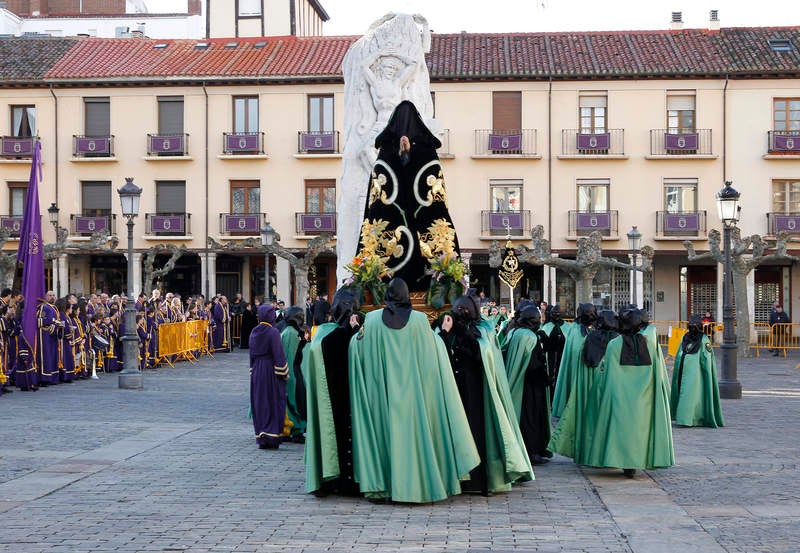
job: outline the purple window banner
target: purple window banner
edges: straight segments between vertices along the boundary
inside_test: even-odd
[[[522,135],[520,134],[501,135],[495,134],[489,134],[489,149],[496,151],[514,150],[518,151],[521,150],[522,140]]]
[[[151,232],[185,232],[185,228],[184,224],[185,218],[183,215],[174,216],[158,215],[152,215],[150,218],[150,228]]]
[[[789,135],[773,134],[773,149],[779,151],[800,152],[800,135]]]
[[[334,150],[334,133],[302,133],[302,147],[305,151],[328,150]]]
[[[15,233],[19,233],[21,229],[23,222],[23,217],[0,217],[0,226],[4,228],[8,228]]]
[[[784,215],[774,215],[774,232],[785,231],[792,233],[800,232],[800,216]]]
[[[256,134],[228,134],[225,138],[225,145],[226,151],[239,152],[259,152],[259,136]]]
[[[75,148],[77,154],[110,154],[110,138],[106,137],[81,137],[76,139]]]
[[[523,229],[523,214],[518,212],[517,213],[511,212],[498,212],[496,213],[489,213],[489,226],[490,230],[503,230],[507,228],[514,229]]]
[[[2,155],[13,156],[32,156],[33,152],[35,138],[29,137],[31,138],[25,138],[3,137],[2,142]]]
[[[690,232],[697,232],[700,228],[700,218],[699,214],[665,214],[664,223],[664,231],[674,231],[679,232],[683,231]]]
[[[260,230],[260,226],[261,218],[259,214],[243,214],[241,215],[228,215],[225,217],[224,226],[226,232],[245,232],[258,233]]]
[[[591,149],[606,150],[610,148],[610,133],[603,133],[599,134],[577,134],[577,148],[581,150]]]
[[[304,232],[335,232],[336,228],[335,219],[335,214],[331,213],[321,213],[319,214],[301,214],[301,230]]]
[[[150,136],[150,149],[152,154],[165,153],[184,153],[184,135],[172,135],[170,136]]]
[[[76,232],[83,233],[91,233],[109,229],[108,228],[109,224],[108,217],[82,217],[75,217],[75,226]]]
[[[576,219],[576,228],[579,230],[610,230],[611,226],[611,214],[606,212],[601,212],[599,213],[578,213]]]
[[[697,150],[699,142],[699,133],[669,134],[665,134],[665,148],[671,150]]]

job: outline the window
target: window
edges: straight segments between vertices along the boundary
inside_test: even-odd
[[[579,125],[581,134],[599,134],[607,132],[607,94],[604,92],[586,92],[580,94],[579,101]]]
[[[609,192],[610,182],[605,179],[579,179],[577,182],[577,207],[579,212],[604,212],[609,210]]]
[[[182,96],[169,96],[167,97],[158,97],[158,134],[163,135],[184,134],[184,100]]]
[[[110,135],[110,99],[107,97],[94,97],[90,98],[84,98],[85,135],[91,137],[104,137]]]
[[[697,208],[697,179],[664,179],[663,183],[664,187],[664,208],[667,213],[695,212]]]
[[[519,131],[521,128],[521,92],[515,91],[492,92],[493,110],[493,130],[496,134],[499,131]]]
[[[37,136],[36,119],[36,110],[35,106],[11,106],[11,135],[15,137],[32,137]]]
[[[776,213],[785,214],[796,214],[800,213],[800,180],[776,180],[772,182],[772,211]]]
[[[156,210],[159,215],[180,215],[186,213],[185,204],[185,181],[156,181]]]
[[[678,133],[691,133],[695,132],[695,95],[691,92],[676,92],[667,94],[667,122],[668,132],[673,134]]]
[[[334,179],[323,179],[319,180],[305,180],[306,202],[306,213],[332,213],[336,212],[336,183]]]
[[[522,208],[522,180],[492,180],[490,183],[491,205],[491,211],[495,212],[510,211],[520,211]]]
[[[333,95],[313,95],[308,97],[308,132],[313,133],[332,133],[334,130],[333,115]]]
[[[259,100],[257,96],[233,97],[233,133],[256,133],[259,129]]]
[[[774,100],[774,131],[800,131],[800,98],[778,98]]]
[[[253,214],[260,213],[260,181],[230,181],[231,201],[231,213],[236,214]]]
[[[8,182],[9,194],[9,216],[14,217],[22,217],[24,213],[24,207],[26,199],[28,187],[28,182]]]
[[[112,183],[109,181],[82,181],[82,215],[92,217],[110,216],[112,203]]]
[[[262,0],[238,0],[238,14],[240,17],[253,16],[260,16],[262,13]]]

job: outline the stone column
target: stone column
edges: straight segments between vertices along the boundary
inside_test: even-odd
[[[282,300],[286,303],[287,307],[293,305],[302,305],[303,298],[298,299],[291,297],[291,266],[288,260],[279,256],[275,256],[276,264],[275,268],[276,280],[276,289],[277,299]]]
[[[242,259],[242,266],[241,271],[242,281],[240,287],[240,291],[245,301],[250,301],[251,293],[251,285],[252,279],[250,257],[245,255]]]
[[[461,252],[461,258],[467,270],[467,274],[465,275],[466,281],[466,287],[469,288],[470,284],[470,278],[469,274],[471,258],[472,256],[472,252]]]
[[[68,257],[66,254],[62,254],[57,257],[58,274],[61,286],[59,290],[56,292],[58,298],[64,297],[69,291],[69,268]]]
[[[216,252],[209,252],[206,259],[206,254],[204,253],[200,255],[201,263],[201,277],[202,281],[201,286],[203,293],[207,299],[213,298],[216,294]],[[208,289],[206,289],[206,283],[208,283]]]

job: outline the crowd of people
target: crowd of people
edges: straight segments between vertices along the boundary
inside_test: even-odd
[[[358,294],[343,288],[335,294],[327,322],[303,317],[303,306],[280,312],[270,303],[257,308],[258,323],[250,334],[251,404],[256,441],[262,449],[276,449],[286,440],[305,442],[306,490],[320,496],[331,494],[362,495],[374,502],[431,502],[460,493],[493,494],[534,478],[532,466],[548,464],[555,451],[583,465],[620,468],[630,478],[639,470],[673,466],[672,421],[681,426],[723,426],[713,353],[699,317],[693,319],[681,345],[671,385],[655,331],[645,312],[631,305],[616,312],[581,303],[573,322],[565,322],[558,305],[546,306],[522,299],[513,315],[471,291],[459,299],[431,325],[425,314],[412,310],[407,285],[397,277],[389,283],[382,308],[362,314]]]
[[[0,292],[0,364],[0,384],[4,393],[17,388],[23,391],[35,391],[41,387],[73,382],[80,379],[96,378],[97,372],[116,372],[124,369],[124,350],[121,340],[126,333],[124,312],[128,298],[122,295],[102,293],[79,297],[74,293],[58,299],[52,290],[35,307],[37,315],[37,337],[24,336],[22,332],[22,313],[26,308],[23,295],[8,288]],[[141,370],[156,367],[165,357],[159,350],[159,327],[164,324],[203,319],[208,320],[207,335],[203,341],[205,345],[196,354],[231,351],[233,344],[231,323],[232,317],[227,298],[220,294],[209,300],[198,294],[183,299],[180,295],[169,292],[163,295],[159,289],[154,289],[150,296],[140,293],[135,303],[138,344],[138,362]]]

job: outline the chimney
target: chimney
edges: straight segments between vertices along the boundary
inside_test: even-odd
[[[717,31],[720,30],[720,23],[719,19],[718,10],[710,10],[709,26],[709,30]]]
[[[682,30],[683,26],[682,12],[671,12],[671,30]]]

